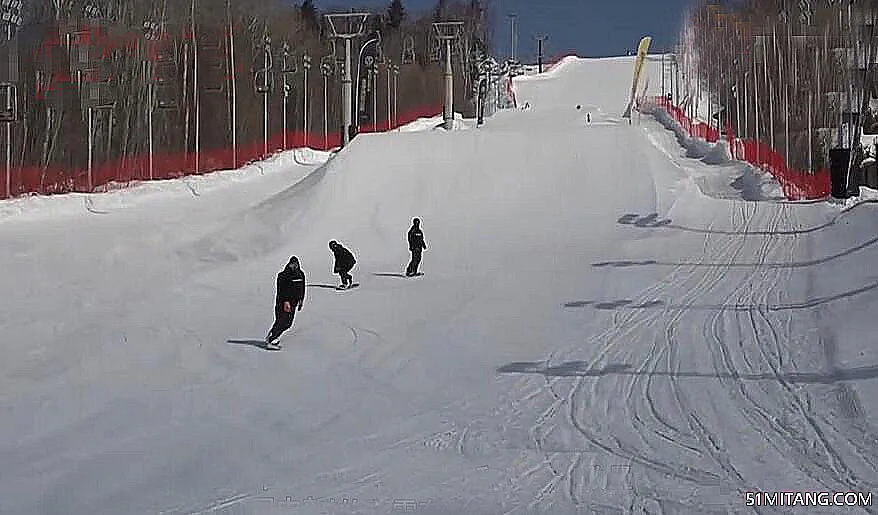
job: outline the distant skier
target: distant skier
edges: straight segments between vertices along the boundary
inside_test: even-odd
[[[352,253],[347,249],[334,240],[329,242],[329,246],[335,258],[334,269],[334,273],[339,274],[341,281],[339,289],[349,288],[353,283],[352,277],[349,272],[354,266],[356,261]]]
[[[305,277],[297,257],[292,255],[287,265],[277,276],[277,289],[275,307],[275,321],[273,325],[265,339],[266,346],[277,347],[274,342],[284,332],[292,326],[296,309],[301,311],[305,295],[306,286]]]
[[[418,274],[418,268],[420,264],[423,250],[426,250],[427,247],[424,241],[424,236],[420,226],[420,218],[413,218],[412,225],[408,232],[408,242],[411,253],[411,260],[406,271],[406,276],[411,277]]]

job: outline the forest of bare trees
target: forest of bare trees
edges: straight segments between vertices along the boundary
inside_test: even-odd
[[[338,144],[341,125],[339,102],[343,48],[331,41],[324,18],[311,1],[269,0],[3,0],[0,4],[0,21],[7,37],[0,49],[8,66],[0,66],[0,104],[8,107],[0,116],[6,132],[0,135],[9,145],[7,185],[9,195],[32,191],[49,192],[91,188],[105,182],[179,175],[237,166],[277,149],[305,143],[314,148],[324,148],[324,123],[328,147]],[[455,111],[472,114],[479,61],[489,55],[490,30],[487,0],[438,0],[435,8],[423,13],[409,11],[401,0],[389,0],[388,5],[369,18],[366,34],[353,42],[353,65],[363,83],[355,117],[362,130],[384,129],[409,115],[441,113],[443,89],[439,47],[432,30],[434,20],[465,21],[463,34],[454,49]],[[363,43],[378,37],[379,41],[358,51]],[[344,12],[356,5],[334,9]]]
[[[878,132],[871,111],[878,100],[874,72],[878,45],[875,22],[878,17],[878,3],[873,0],[838,1],[834,0],[749,0],[731,5],[703,5],[691,12],[682,36],[671,90],[676,103],[683,104],[690,114],[711,120],[720,130],[730,129],[740,137],[762,141],[783,157],[789,167],[810,172],[828,168],[831,149],[857,148],[861,130]],[[710,114],[695,112],[707,97],[715,107]],[[849,161],[855,166],[858,161],[853,158]]]

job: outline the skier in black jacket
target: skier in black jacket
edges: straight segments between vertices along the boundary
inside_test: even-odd
[[[352,253],[334,240],[329,242],[329,246],[334,256],[335,260],[333,272],[340,275],[341,283],[339,289],[349,288],[353,284],[352,277],[349,273],[354,266],[356,261]]]
[[[305,277],[297,257],[292,255],[287,265],[277,276],[277,290],[275,306],[275,321],[265,340],[267,346],[274,345],[274,341],[284,332],[292,326],[296,309],[301,310],[305,296],[306,284]]]
[[[420,218],[414,218],[411,227],[408,232],[408,242],[412,257],[406,271],[406,276],[411,277],[418,274],[418,270],[421,260],[422,251],[427,249],[427,247],[424,241],[424,236],[420,226]]]

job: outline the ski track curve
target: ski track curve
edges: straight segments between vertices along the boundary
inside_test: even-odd
[[[624,409],[643,449],[656,449],[657,441],[676,450],[672,455],[683,460],[670,463],[627,443],[592,421],[612,420],[608,405],[599,411],[593,399],[601,397],[597,387],[609,376],[577,376],[563,398],[555,390],[571,378],[544,375],[545,387],[531,393],[529,399],[545,391],[552,397],[528,430],[535,448],[544,453],[544,463],[550,463],[553,455],[568,456],[570,463],[562,475],[553,468],[551,475],[527,508],[546,511],[557,502],[558,481],[564,479],[563,499],[577,508],[598,507],[581,494],[590,477],[588,455],[597,451],[657,473],[700,486],[724,486],[732,491],[756,490],[717,435],[703,421],[679,381],[680,368],[678,332],[693,313],[684,308],[693,305],[733,277],[733,285],[717,310],[702,318],[700,340],[706,342],[720,386],[746,422],[749,431],[763,439],[786,462],[822,488],[838,491],[870,491],[875,482],[854,472],[829,437],[825,426],[839,434],[845,433],[816,414],[807,389],[793,387],[781,371],[792,362],[783,345],[793,337],[793,312],[770,312],[770,301],[780,302],[781,287],[795,271],[791,268],[768,266],[768,256],[780,254],[785,262],[792,262],[806,234],[780,230],[781,225],[794,226],[793,204],[770,205],[746,201],[733,201],[732,231],[726,231],[724,242],[714,242],[718,238],[706,229],[702,254],[698,262],[675,266],[667,276],[641,291],[632,302],[643,304],[680,290],[684,295],[676,300],[684,309],[660,309],[644,316],[636,310],[615,310],[604,330],[585,340],[585,348],[601,344],[587,362],[592,367],[620,349],[625,362],[638,363],[624,384]],[[557,426],[553,421],[566,403],[566,422],[586,441],[585,449],[550,449],[544,443]],[[671,420],[656,403],[660,388],[655,379],[662,368],[670,372],[667,385],[679,413],[692,413],[683,420]],[[732,265],[750,246],[753,224],[759,224],[760,238],[755,244],[756,265],[736,278]],[[854,425],[854,437],[846,440],[875,471],[875,451],[866,448],[865,428]],[[649,501],[679,502],[643,494],[632,468],[630,476],[631,506]],[[620,343],[650,330],[654,335],[649,345],[619,349]],[[730,347],[725,313],[732,313],[735,329],[741,336],[737,348]],[[764,372],[766,367],[775,380],[746,383],[743,374]],[[714,466],[706,469],[690,465],[686,455],[697,461],[707,457]],[[708,261],[728,264],[699,272],[699,265]],[[740,304],[754,306],[748,310],[727,309]],[[794,416],[798,423],[783,423],[784,417]],[[865,507],[865,513],[876,513],[871,507]],[[864,437],[862,445],[857,443],[857,435]],[[612,509],[623,511],[621,502]],[[553,356],[545,360],[548,369]],[[746,370],[735,363],[737,357]],[[663,332],[655,330],[664,323]]]

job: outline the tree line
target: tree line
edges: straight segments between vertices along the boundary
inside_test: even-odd
[[[0,110],[6,98],[6,117],[16,114],[10,125],[13,167],[80,170],[88,166],[148,153],[176,154],[257,144],[268,134],[279,135],[285,122],[288,132],[309,132],[311,146],[321,147],[325,110],[328,129],[336,138],[341,128],[340,91],[344,44],[334,43],[324,17],[311,0],[293,3],[288,0],[155,0],[151,2],[124,0],[7,0],[0,5],[0,17],[7,40],[0,45],[4,65],[0,65]],[[386,127],[397,114],[425,106],[441,108],[444,97],[439,45],[431,25],[436,20],[463,20],[462,34],[454,48],[455,109],[472,115],[478,61],[490,55],[490,7],[485,0],[439,0],[434,9],[418,13],[408,11],[401,0],[391,0],[386,7],[368,18],[364,35],[354,40],[352,64],[364,86],[352,85],[363,108],[352,119],[368,126]],[[362,63],[356,62],[361,44],[378,36],[380,43],[364,47]],[[3,84],[13,84],[18,92],[14,100]],[[388,100],[388,88],[399,95]]]
[[[814,171],[828,166],[830,149],[856,147],[860,132],[878,133],[878,126],[869,106],[878,99],[875,83],[875,62],[878,43],[874,20],[878,19],[878,3],[868,0],[841,2],[830,0],[793,1],[789,0],[748,0],[729,5],[703,4],[691,10],[680,40],[673,90],[694,115],[698,99],[710,98],[716,108],[709,116],[721,131],[730,128],[740,137],[761,140],[786,158],[787,165],[796,169]]]

